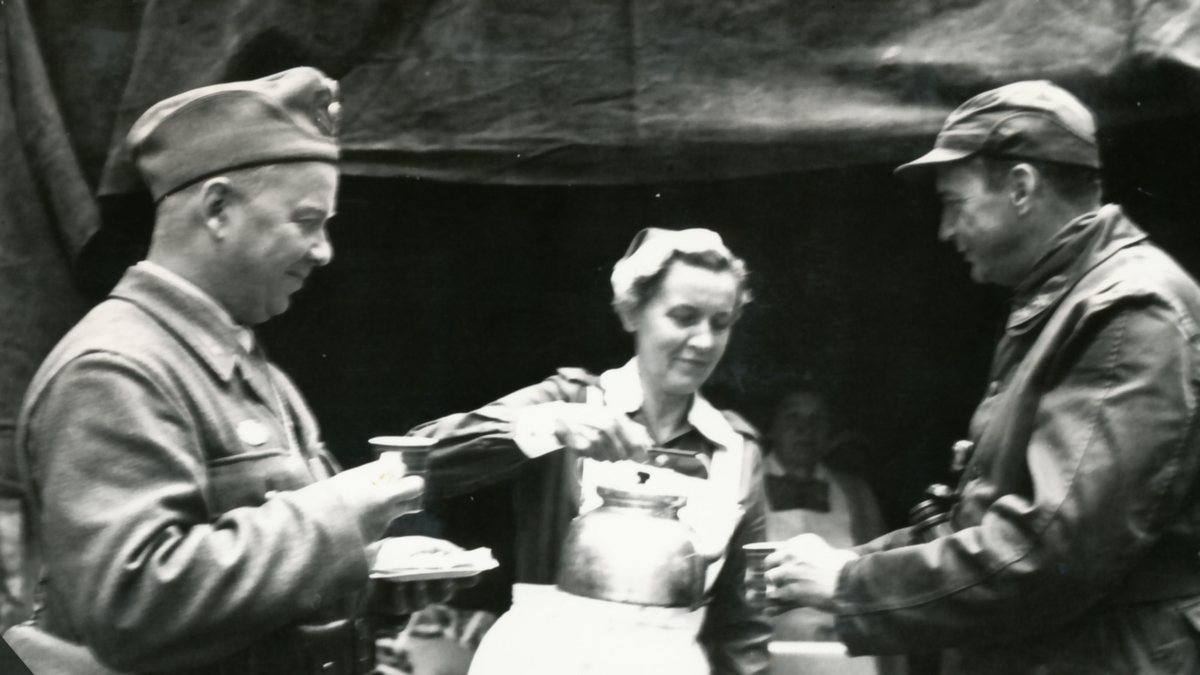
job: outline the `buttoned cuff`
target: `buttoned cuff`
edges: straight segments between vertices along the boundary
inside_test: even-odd
[[[550,402],[531,406],[521,409],[516,416],[513,429],[515,444],[529,458],[536,458],[564,447],[555,434],[558,412],[561,402]]]

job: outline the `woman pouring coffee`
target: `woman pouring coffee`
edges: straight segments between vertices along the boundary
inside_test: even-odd
[[[769,624],[745,601],[743,544],[764,540],[764,514],[757,433],[736,414],[715,409],[699,392],[721,359],[748,295],[745,267],[714,232],[704,229],[672,230],[650,229],[641,231],[612,271],[613,305],[625,330],[633,335],[637,354],[625,366],[596,375],[577,369],[563,369],[545,381],[510,394],[474,412],[453,415],[417,428],[412,433],[441,439],[428,461],[427,488],[432,495],[457,496],[500,481],[513,481],[516,524],[516,565],[512,607],[487,634],[472,663],[472,675],[502,675],[539,672],[638,675],[642,673],[746,674],[766,671]],[[597,488],[644,482],[644,487],[687,496],[687,503],[677,516],[695,531],[695,547],[704,571],[703,597],[691,607],[659,607],[608,601],[568,593],[555,586],[564,537],[573,518],[598,506]],[[638,555],[639,551],[619,551],[613,555]]]

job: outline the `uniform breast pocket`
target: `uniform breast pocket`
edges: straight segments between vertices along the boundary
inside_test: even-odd
[[[297,489],[311,483],[313,479],[302,459],[280,449],[266,449],[209,460],[207,464],[208,478],[208,494],[214,518],[235,508],[260,506],[265,503],[270,493]]]

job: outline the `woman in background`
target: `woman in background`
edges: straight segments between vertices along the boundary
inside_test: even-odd
[[[764,540],[764,508],[759,451],[756,432],[736,414],[716,410],[699,392],[723,356],[733,328],[748,298],[745,266],[712,230],[646,230],[639,233],[612,272],[613,304],[625,330],[634,336],[636,356],[622,367],[597,375],[571,368],[472,412],[453,415],[420,427],[412,433],[441,439],[428,462],[427,488],[433,496],[455,496],[503,481],[514,482],[516,568],[512,607],[485,637],[470,671],[476,675],[528,673],[607,673],[745,674],[765,672],[770,626],[745,600],[743,544]],[[678,516],[693,528],[707,568],[704,606],[696,608],[645,607],[573,596],[554,587],[565,532],[573,517],[597,505],[595,485],[619,483],[645,469],[653,470],[655,482],[685,490],[689,503]],[[650,446],[684,452],[657,456],[648,468]]]

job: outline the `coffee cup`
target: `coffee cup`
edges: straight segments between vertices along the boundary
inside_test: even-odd
[[[404,475],[425,475],[429,454],[433,446],[437,443],[437,439],[406,436],[379,436],[370,439],[369,443],[378,454],[381,461],[395,466],[402,469]]]
[[[760,610],[766,610],[770,603],[767,596],[769,584],[765,576],[765,559],[782,545],[778,542],[759,542],[743,545],[743,551],[746,559],[745,570],[745,590],[747,602],[753,607]]]
[[[379,461],[396,474],[404,476],[414,475],[425,476],[429,453],[438,439],[406,436],[379,436],[369,439],[370,446],[379,455]],[[423,499],[419,497],[409,504],[409,513],[423,510]]]

